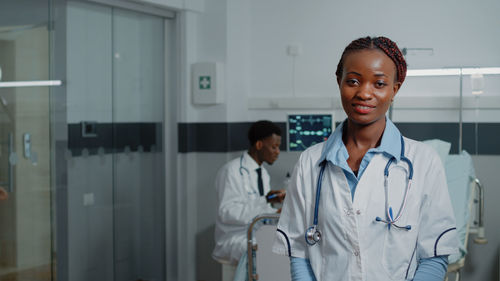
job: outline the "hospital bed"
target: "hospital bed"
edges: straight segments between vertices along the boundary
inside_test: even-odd
[[[478,244],[486,244],[484,225],[484,189],[476,175],[472,159],[470,155],[464,150],[459,154],[454,155],[449,153],[451,145],[450,143],[437,139],[423,141],[435,149],[444,165],[451,202],[453,207],[456,220],[458,237],[460,244],[458,253],[449,257],[448,273],[446,279],[450,276],[454,276],[456,281],[460,280],[460,270],[465,264],[469,234],[476,234],[474,242]]]
[[[487,244],[484,228],[484,190],[478,178],[476,177],[471,157],[466,151],[462,151],[462,153],[457,155],[447,155],[445,162],[445,168],[450,196],[454,210],[457,226],[457,231],[460,244],[459,253],[449,256],[449,260],[448,273],[454,274],[456,281],[460,280],[460,270],[465,264],[469,234],[476,234],[474,242],[478,244]]]
[[[474,242],[480,244],[488,243],[485,237],[484,224],[484,190],[479,180],[476,176],[471,156],[465,151],[456,155],[449,155],[450,144],[439,140],[424,141],[433,147],[439,153],[445,169],[450,196],[456,217],[458,238],[460,242],[459,253],[449,256],[449,264],[447,278],[453,275],[455,281],[460,280],[460,270],[465,264],[469,234],[476,234]],[[271,253],[271,247],[279,218],[279,214],[266,214],[255,218],[250,225],[247,232],[248,276],[248,281],[290,280],[289,262],[288,258],[276,255]],[[270,270],[281,273],[271,277]],[[261,256],[258,251],[264,252]]]

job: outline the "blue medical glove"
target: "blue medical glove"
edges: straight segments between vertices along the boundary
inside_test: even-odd
[[[294,257],[290,257],[290,265],[291,275],[292,281],[316,281],[316,279],[312,270],[309,259]]]
[[[448,256],[447,255],[443,256],[439,256],[420,260],[415,276],[413,281],[440,281],[444,280],[447,271],[448,261]]]

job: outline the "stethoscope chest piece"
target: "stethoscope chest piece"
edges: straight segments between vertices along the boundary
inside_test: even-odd
[[[306,243],[312,246],[319,242],[321,239],[321,232],[315,227],[317,226],[312,226],[308,228],[306,232]]]

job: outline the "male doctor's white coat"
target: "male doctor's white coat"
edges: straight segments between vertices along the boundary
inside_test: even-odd
[[[247,229],[249,225],[256,216],[269,213],[276,213],[277,210],[271,207],[264,196],[260,196],[257,181],[258,178],[256,170],[259,166],[255,160],[245,151],[242,156],[234,159],[224,165],[217,174],[215,183],[218,197],[218,206],[216,222],[215,237],[216,245],[211,256],[220,263],[236,265],[247,247]],[[270,191],[270,177],[266,169],[261,164],[264,195]]]
[[[274,253],[309,259],[314,273],[317,280],[334,281],[370,281],[409,280],[413,279],[419,259],[452,254],[457,251],[458,243],[456,236],[455,221],[449,197],[444,170],[438,155],[433,149],[425,144],[404,137],[405,147],[404,155],[413,163],[414,173],[406,205],[399,220],[396,224],[400,226],[411,225],[411,230],[398,229],[392,226],[389,230],[387,224],[375,221],[377,216],[383,219],[387,218],[385,205],[384,170],[389,158],[381,153],[374,155],[359,181],[353,199],[347,180],[341,168],[328,162],[324,172],[318,214],[318,228],[322,234],[321,240],[315,245],[309,246],[305,240],[305,230],[313,225],[314,210],[318,175],[320,171],[320,158],[324,143],[315,145],[302,153],[293,173],[291,185],[284,203],[273,248]],[[407,165],[398,160],[397,164],[405,169],[391,165],[388,190],[389,204],[397,214],[405,193]]]

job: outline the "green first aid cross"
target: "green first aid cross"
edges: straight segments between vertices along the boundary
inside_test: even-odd
[[[211,89],[211,77],[209,76],[200,76],[199,79],[199,89],[202,90],[207,89]]]

